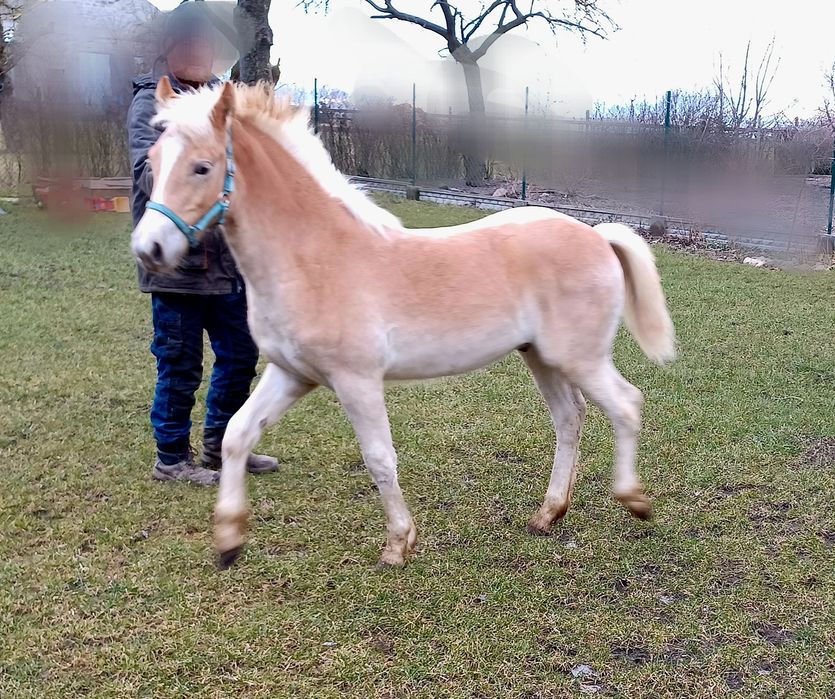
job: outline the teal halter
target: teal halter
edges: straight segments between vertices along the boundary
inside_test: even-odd
[[[233,159],[231,131],[227,138],[226,157],[226,171],[223,188],[217,202],[193,225],[189,225],[177,214],[169,208],[160,203],[152,201],[147,202],[146,208],[156,211],[164,215],[174,223],[187,239],[191,249],[197,248],[200,244],[196,235],[206,230],[214,224],[223,225],[229,205],[229,199],[234,190],[234,179],[235,169]]]

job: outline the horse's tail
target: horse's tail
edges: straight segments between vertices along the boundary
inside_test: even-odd
[[[626,326],[648,358],[659,365],[674,360],[676,352],[674,327],[668,311],[653,253],[648,244],[626,225],[618,223],[602,223],[594,226],[595,230],[609,242],[618,258],[624,273],[626,290],[624,319]]]

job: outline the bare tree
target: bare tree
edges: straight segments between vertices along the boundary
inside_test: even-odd
[[[596,0],[577,0],[559,5],[573,5],[572,10],[565,6],[553,12],[550,8],[556,3],[532,0],[528,10],[520,10],[517,0],[494,0],[489,3],[482,2],[476,15],[468,19],[460,9],[449,0],[435,0],[429,10],[438,9],[442,15],[442,21],[437,23],[423,17],[398,10],[393,3],[398,0],[364,0],[378,13],[371,16],[375,19],[394,19],[410,23],[436,34],[442,38],[450,55],[463,67],[467,84],[469,105],[472,112],[484,112],[484,104],[478,62],[501,36],[534,20],[544,22],[554,34],[559,29],[575,31],[581,34],[605,37],[606,27],[615,28],[611,20]],[[485,37],[479,40],[479,36],[487,27],[491,28]]]
[[[14,27],[22,12],[22,0],[0,0],[0,100],[2,100],[7,84],[7,76],[13,66],[14,57],[12,47],[12,43],[14,35]]]
[[[826,91],[823,101],[821,112],[825,124],[829,126],[835,136],[835,61],[832,66],[824,75],[824,83]]]
[[[453,0],[434,0],[423,16],[402,11],[395,6],[400,0],[364,0],[375,12],[371,18],[397,20],[411,24],[435,34],[442,39],[449,54],[463,69],[467,92],[470,114],[478,116],[485,114],[485,106],[479,60],[483,58],[498,39],[509,32],[535,22],[544,23],[555,35],[559,29],[578,33],[584,38],[590,35],[605,38],[608,30],[616,30],[616,26],[597,0],[530,0],[525,9],[521,9],[519,0],[482,0],[474,14],[467,16]],[[468,185],[478,184],[485,176],[484,162],[476,151],[465,154]]]
[[[239,65],[239,72],[240,80],[248,84],[254,84],[259,81],[274,83],[274,71],[270,61],[270,51],[273,44],[273,34],[269,25],[268,16],[271,0],[237,0],[236,24],[238,28],[238,33],[242,37],[241,54]]]
[[[270,81],[274,86],[279,82],[281,73],[280,64],[280,59],[277,59],[276,63],[270,67],[271,73]],[[237,82],[242,81],[241,74],[241,60],[237,60],[230,70],[230,79]]]
[[[747,42],[742,69],[737,76],[733,76],[730,69],[725,66],[723,54],[719,54],[719,74],[714,81],[719,100],[719,117],[721,122],[736,132],[743,128],[762,129],[768,98],[768,94],[779,67],[780,58],[774,56],[775,42],[773,37],[761,56],[759,63],[755,70],[751,58],[751,42]]]
[[[671,125],[682,129],[699,128],[708,128],[716,125],[718,121],[718,95],[711,90],[706,89],[695,91],[674,90],[671,94]],[[594,118],[599,119],[631,122],[648,125],[662,125],[665,120],[666,105],[664,99],[659,98],[654,101],[632,99],[628,105],[609,105],[599,102],[595,104]]]
[[[3,135],[0,139],[4,146],[8,145],[8,133],[15,124],[10,112],[9,106],[11,102],[12,85],[10,78],[10,73],[20,55],[20,47],[14,45],[14,31],[23,11],[23,0],[0,0],[0,131]]]

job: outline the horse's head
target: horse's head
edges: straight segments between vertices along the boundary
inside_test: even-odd
[[[226,83],[221,90],[205,91],[205,110],[195,108],[195,100],[188,101],[189,110],[178,109],[180,100],[175,94],[167,77],[162,77],[156,89],[157,111],[156,120],[166,125],[166,129],[147,154],[154,179],[149,206],[132,233],[132,251],[141,265],[150,272],[172,271],[179,263],[191,244],[195,244],[205,229],[222,215],[218,206],[225,198],[227,167],[228,124],[234,110],[235,92],[232,83]]]

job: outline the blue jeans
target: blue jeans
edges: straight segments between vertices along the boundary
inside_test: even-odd
[[[152,293],[152,311],[154,334],[151,350],[157,361],[157,383],[150,416],[159,457],[165,463],[175,463],[188,452],[192,410],[195,403],[195,394],[202,380],[203,368],[203,330],[207,331],[216,358],[206,402],[204,437],[218,443],[231,417],[247,399],[258,359],[258,350],[249,333],[245,291],[237,293],[218,295],[199,295],[172,293]]]

